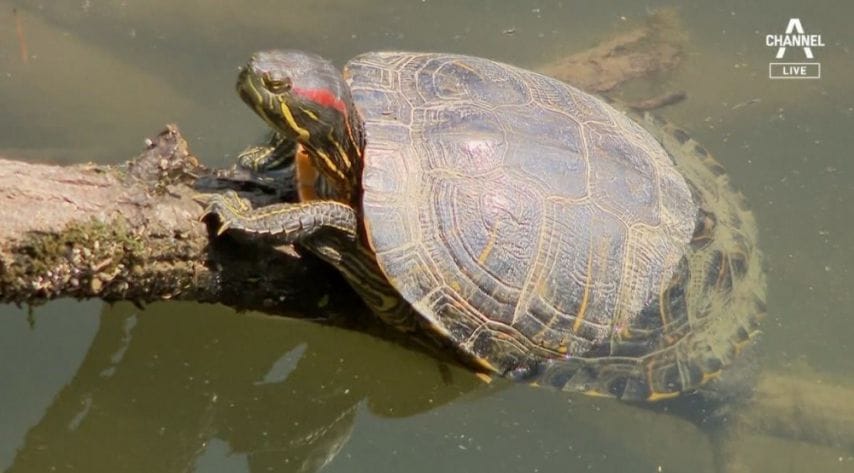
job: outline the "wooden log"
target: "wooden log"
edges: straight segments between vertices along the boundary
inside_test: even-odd
[[[170,126],[152,140],[142,154],[124,166],[103,166],[90,164],[65,166],[31,164],[0,159],[0,302],[23,304],[60,297],[130,300],[141,303],[166,299],[178,299],[223,303],[234,307],[323,316],[338,304],[353,303],[353,295],[339,289],[340,278],[311,257],[304,257],[291,248],[240,247],[240,251],[230,251],[227,244],[213,251],[205,224],[199,221],[203,208],[195,201],[197,178],[209,173],[190,152],[177,127]],[[263,194],[246,194],[258,204]]]

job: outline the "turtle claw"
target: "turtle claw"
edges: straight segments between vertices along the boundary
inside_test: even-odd
[[[220,225],[216,228],[215,235],[220,236],[232,227],[236,217],[238,220],[242,215],[252,210],[251,206],[248,201],[240,197],[238,193],[231,190],[228,190],[222,193],[206,194],[197,194],[193,199],[206,207],[199,219],[204,222],[208,216],[212,215],[216,217]]]
[[[216,194],[211,194],[199,193],[192,196],[192,200],[201,205],[204,206],[204,210],[202,214],[198,217],[198,222],[204,222],[208,216],[211,212],[211,202],[216,196]]]
[[[219,227],[216,232],[216,236],[220,236],[224,233],[229,229],[230,225],[229,221],[223,221]]]

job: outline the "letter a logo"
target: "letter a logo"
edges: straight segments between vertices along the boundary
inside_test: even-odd
[[[787,35],[792,35],[793,31],[800,35],[804,35],[804,29],[799,18],[791,18],[787,26],[785,33]],[[804,46],[803,49],[805,55],[807,59],[813,59],[814,57],[811,48],[808,46]],[[777,51],[776,58],[779,59],[783,58],[785,54],[786,48],[785,46],[780,46]]]

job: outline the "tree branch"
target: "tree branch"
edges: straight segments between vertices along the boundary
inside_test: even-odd
[[[217,303],[276,312],[299,311],[316,316],[322,306],[351,303],[354,296],[331,290],[339,280],[311,257],[303,257],[290,247],[265,248],[243,246],[236,252],[227,243],[212,249],[206,225],[198,220],[203,208],[194,200],[196,179],[209,173],[192,154],[176,126],[170,126],[151,141],[146,150],[126,166],[116,167],[87,164],[63,167],[23,163],[0,159],[0,276],[0,302],[25,303],[60,297],[95,298],[144,302],[174,298]],[[263,195],[248,195],[259,205]]]

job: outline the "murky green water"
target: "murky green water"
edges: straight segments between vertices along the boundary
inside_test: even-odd
[[[854,224],[854,71],[853,3],[844,1],[685,2],[491,1],[266,0],[220,1],[0,1],[0,154],[61,162],[126,160],[167,122],[177,122],[205,161],[221,165],[261,133],[261,124],[232,93],[235,71],[252,50],[273,47],[310,48],[340,63],[359,52],[374,49],[423,49],[476,54],[530,67],[591,46],[660,6],[676,5],[690,37],[688,58],[679,70],[648,90],[686,90],[690,98],[662,113],[686,128],[723,162],[756,211],[769,270],[768,315],[761,344],[763,367],[792,377],[811,376],[832,383],[854,377],[854,252],[849,245]],[[108,307],[96,302],[57,301],[32,311],[0,306],[0,469],[16,472],[75,471],[201,472],[334,471],[480,471],[709,472],[715,469],[713,445],[703,431],[678,418],[614,402],[501,383],[487,387],[465,371],[370,336],[291,320],[240,314],[222,308],[181,303],[157,304],[143,310],[124,304]],[[850,449],[768,439],[748,444],[745,455],[751,471],[854,471]],[[776,51],[764,45],[764,35],[783,32],[790,17],[800,17],[808,33],[822,33],[826,47],[815,50],[823,78],[810,81],[770,81],[766,73]]]

